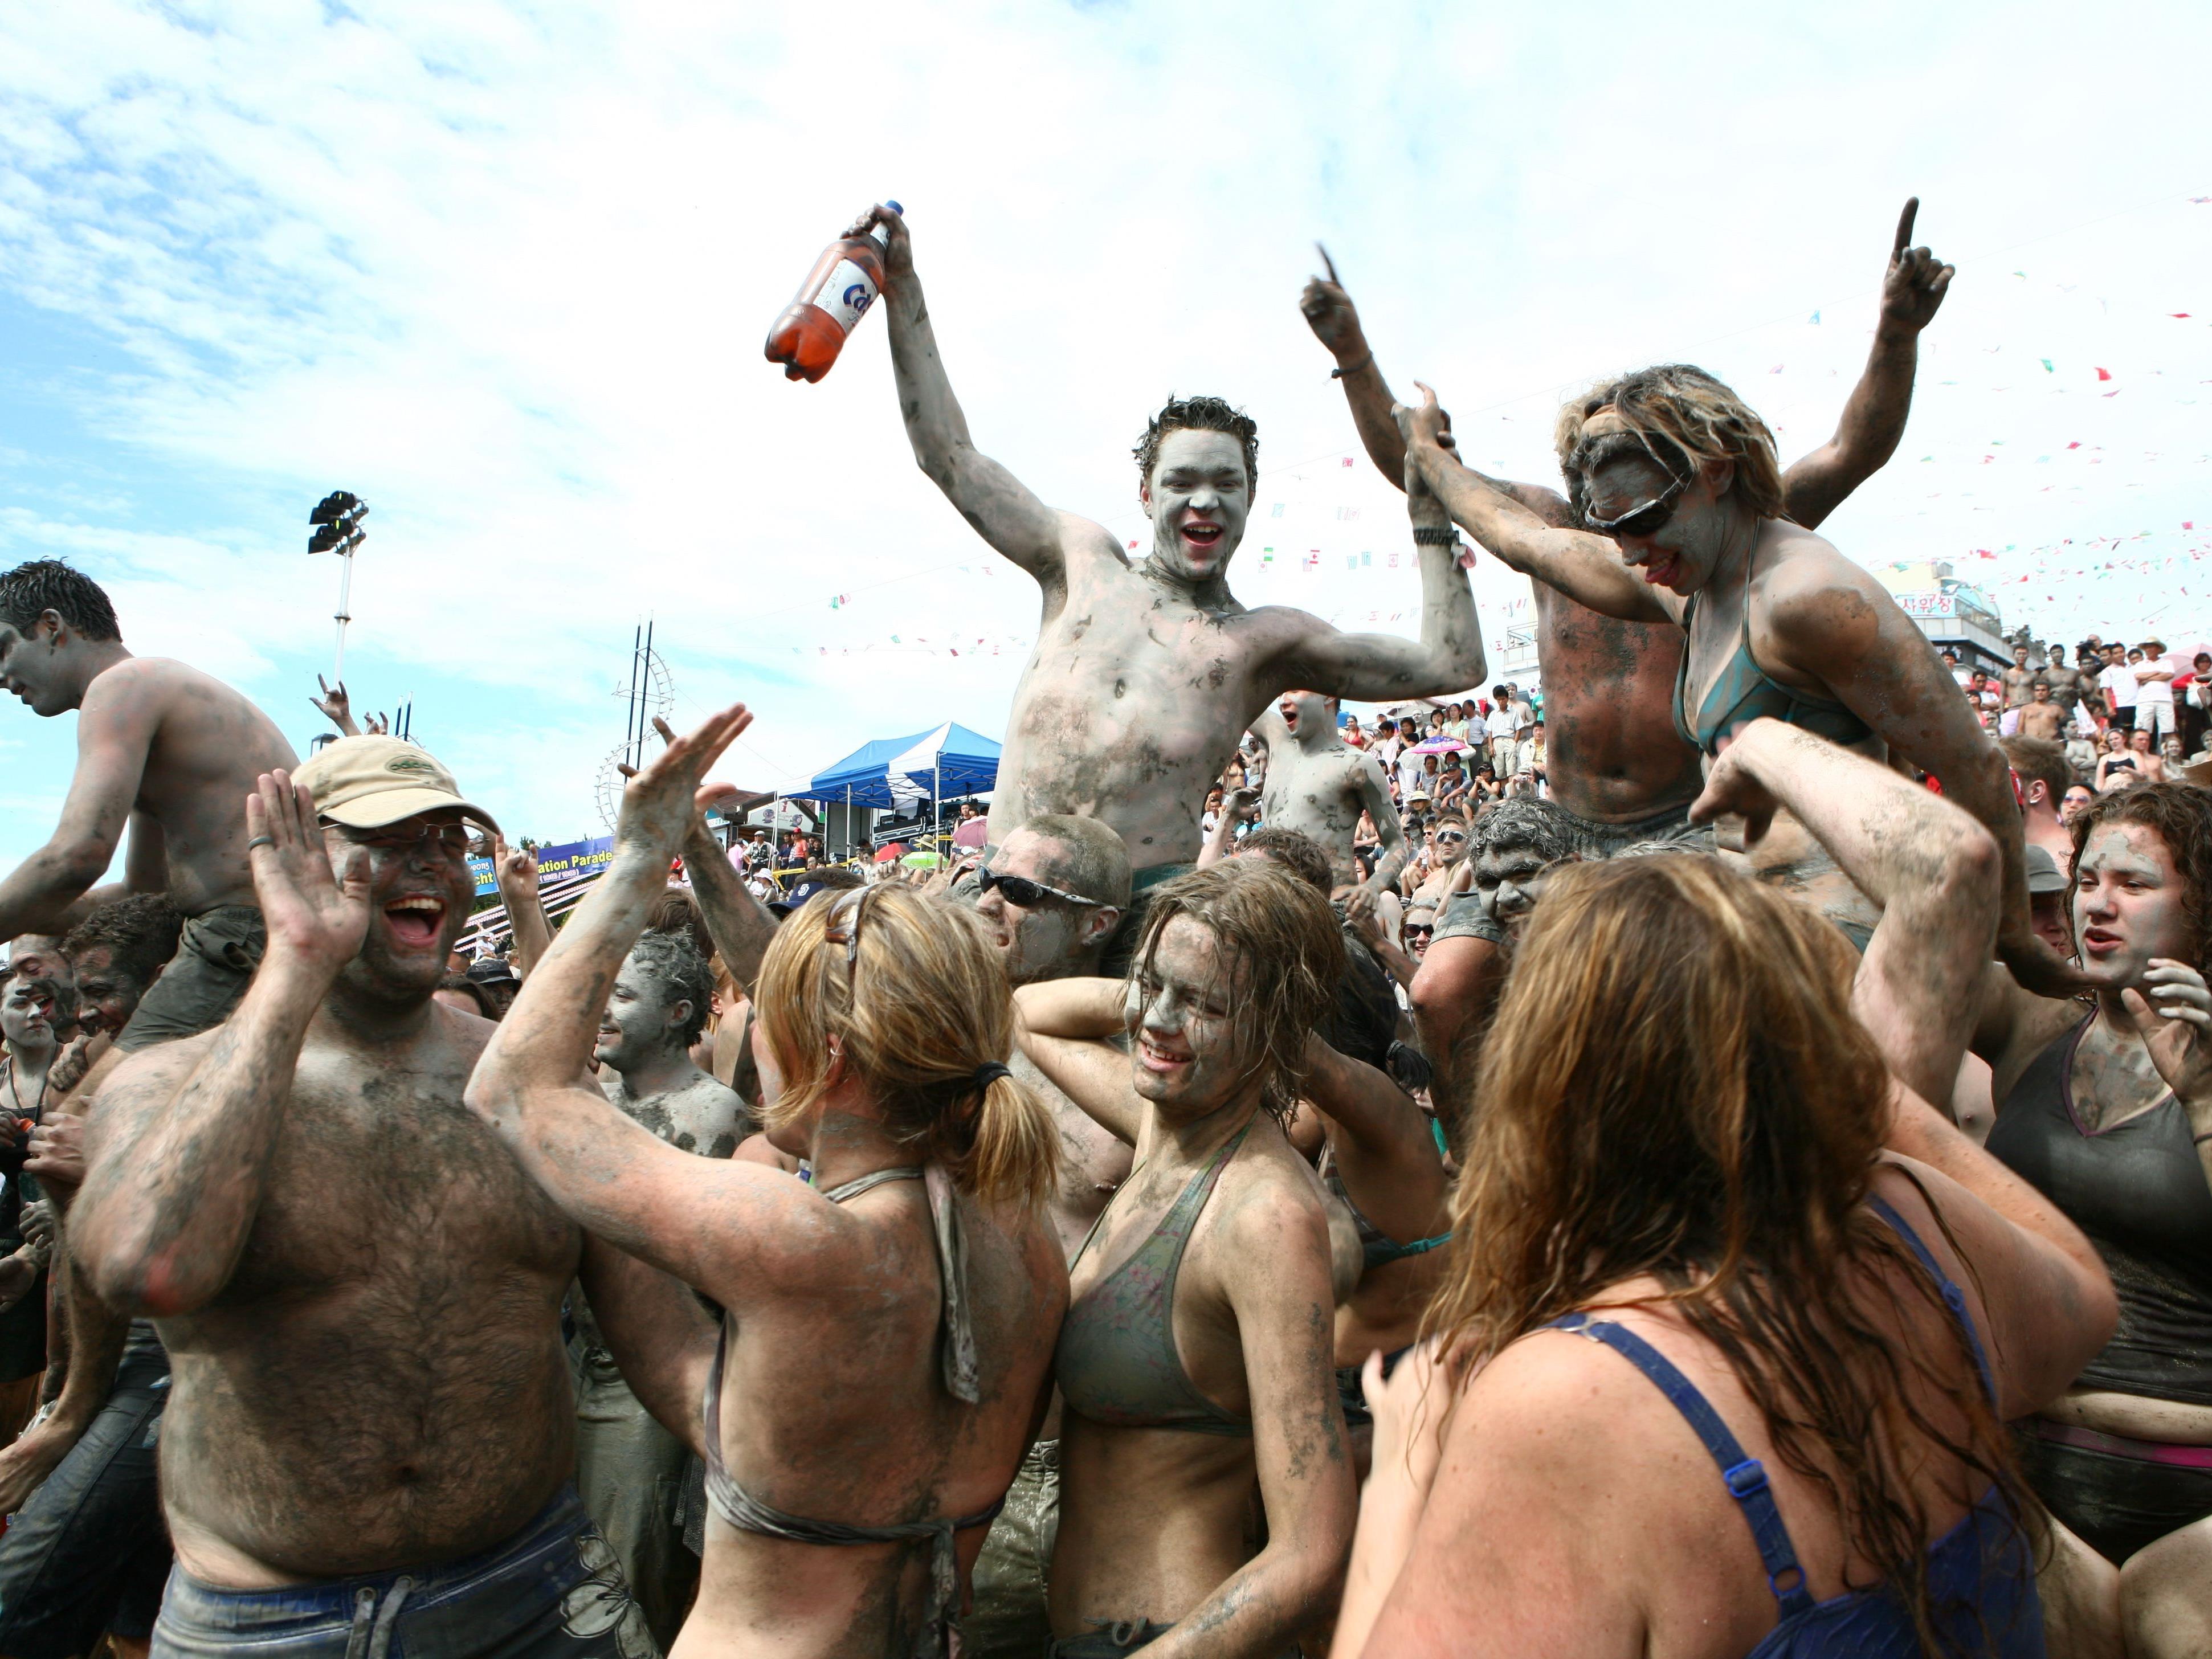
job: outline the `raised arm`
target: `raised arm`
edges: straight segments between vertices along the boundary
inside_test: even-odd
[[[525,980],[550,948],[552,938],[550,925],[538,896],[538,866],[533,853],[527,848],[508,848],[501,835],[495,834],[491,854],[496,886],[505,907],[514,943],[512,965],[518,981]]]
[[[1328,275],[1311,278],[1300,298],[1300,308],[1316,337],[1334,356],[1340,367],[1333,374],[1342,385],[1364,448],[1380,472],[1397,488],[1405,488],[1407,445],[1394,414],[1396,403],[1362,329],[1356,308],[1341,284],[1327,252],[1316,245]],[[1537,485],[1492,479],[1478,472],[1477,477],[1555,526],[1571,523],[1567,502],[1558,492]]]
[[[227,1285],[258,1210],[304,1036],[338,970],[359,951],[368,923],[367,853],[354,850],[342,875],[331,869],[309,791],[282,771],[262,775],[246,808],[252,872],[269,940],[260,965],[235,1012],[211,1034],[134,1054],[112,1074],[85,1128],[85,1178],[69,1213],[71,1254],[96,1295],[127,1312],[161,1318],[189,1313],[210,1303]]]
[[[1235,841],[1237,825],[1250,817],[1260,799],[1260,792],[1245,786],[1227,793],[1214,828],[1210,831],[1195,862],[1194,868],[1208,868],[1227,856]]]
[[[1790,466],[1783,477],[1789,518],[1808,529],[1815,527],[1893,455],[1906,426],[1917,366],[1918,336],[1939,309],[1954,269],[1937,260],[1927,248],[1909,246],[1918,202],[1910,198],[1900,216],[1884,281],[1875,339],[1865,369],[1847,400],[1834,436]]]
[[[27,932],[64,931],[72,905],[82,897],[107,868],[131,817],[149,746],[161,719],[161,696],[131,663],[124,664],[96,679],[79,714],[77,764],[55,830],[50,840],[0,881],[0,939],[11,939]]]
[[[883,296],[900,407],[918,465],[988,544],[1041,582],[1050,606],[1064,595],[1069,547],[1119,557],[1119,544],[1101,526],[1046,506],[1003,465],[976,450],[940,357],[922,289],[914,267],[910,237],[901,215],[879,205],[857,221],[849,234],[882,226],[887,239]]]
[[[733,1308],[817,1275],[848,1275],[853,1265],[836,1244],[860,1231],[810,1188],[775,1170],[743,1161],[701,1158],[668,1145],[615,1108],[585,1072],[614,977],[665,884],[670,858],[697,811],[700,775],[751,717],[738,704],[679,739],[656,721],[669,746],[627,783],[611,864],[562,929],[494,1034],[465,1091],[465,1103],[488,1122],[555,1204],[584,1229]]]
[[[1145,1106],[1133,1087],[1129,1057],[1106,1040],[1127,1030],[1127,989],[1118,979],[1076,977],[1035,983],[1016,988],[1017,1038],[1024,1054],[1065,1096],[1110,1133],[1131,1146],[1137,1145],[1145,1121]]]
[[[2002,866],[1996,841],[1965,812],[1887,768],[1779,720],[1759,720],[1745,727],[1716,761],[1692,816],[1701,823],[1725,811],[1746,815],[1747,840],[1762,836],[1778,805],[1792,812],[1861,890],[1883,909],[1853,984],[1853,1012],[1881,1046],[1893,1074],[1923,1099],[1947,1102],[1977,1021],[1981,988],[1995,938]]]
[[[1408,507],[1421,574],[1423,606],[1420,639],[1416,642],[1395,635],[1346,634],[1312,618],[1290,644],[1282,684],[1309,687],[1346,697],[1376,701],[1456,691],[1482,680],[1487,665],[1468,575],[1458,565],[1458,548],[1443,504],[1408,469]]]
[[[309,698],[311,704],[330,720],[342,736],[362,736],[362,730],[350,712],[349,696],[342,680],[335,688],[331,686],[318,673],[318,681],[322,695]]]
[[[1332,1139],[1340,1177],[1352,1202],[1376,1229],[1401,1243],[1413,1243],[1439,1231],[1448,1182],[1427,1118],[1412,1099],[1380,1070],[1342,1054],[1316,1034],[1308,1034],[1307,1097],[1334,1126]]]
[[[707,925],[709,936],[732,978],[750,994],[763,957],[775,931],[775,921],[738,876],[724,850],[708,829],[703,811],[688,825],[682,848],[686,872]],[[738,793],[726,786],[709,786],[706,793],[713,802],[732,799]]]
[[[1455,521],[1510,568],[1549,586],[1588,608],[1620,619],[1644,623],[1677,622],[1679,617],[1620,559],[1613,543],[1591,532],[1554,525],[1462,464],[1448,443],[1449,419],[1431,389],[1416,382],[1424,398],[1420,406],[1398,406],[1398,422],[1407,440],[1408,477],[1418,472]]]

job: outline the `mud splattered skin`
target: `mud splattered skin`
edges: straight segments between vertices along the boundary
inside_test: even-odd
[[[1252,727],[1267,752],[1267,771],[1261,798],[1263,818],[1271,826],[1293,829],[1312,836],[1329,854],[1334,878],[1340,886],[1359,884],[1363,878],[1352,851],[1362,811],[1369,812],[1384,841],[1372,884],[1376,890],[1391,886],[1410,851],[1390,799],[1381,762],[1370,751],[1351,748],[1336,737],[1333,719],[1328,720],[1324,736],[1316,741],[1311,732],[1295,733],[1277,708],[1270,708]],[[1299,726],[1328,719],[1328,704],[1319,697],[1291,696],[1283,701],[1300,702]]]
[[[1589,611],[1545,583],[1534,582],[1538,657],[1545,697],[1547,775],[1553,799],[1579,817],[1602,823],[1632,823],[1694,799],[1702,785],[1701,754],[1676,733],[1672,720],[1672,696],[1686,637],[1677,626],[1627,622]]]

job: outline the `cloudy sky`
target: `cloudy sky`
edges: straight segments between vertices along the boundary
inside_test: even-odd
[[[1948,556],[2039,632],[2212,634],[2212,154],[2200,87],[2212,21],[2203,6],[1557,7],[918,3],[839,15],[749,6],[17,1],[0,12],[0,559],[64,555],[111,588],[135,650],[180,656],[244,685],[303,747],[321,723],[305,699],[331,663],[334,562],[303,555],[307,508],[333,487],[371,501],[346,672],[359,707],[413,700],[415,732],[517,831],[556,840],[596,832],[595,776],[620,736],[632,629],[653,617],[681,722],[740,696],[761,715],[727,770],[758,787],[798,781],[860,743],[952,718],[995,736],[1036,620],[1034,588],[988,552],[909,462],[875,320],[820,386],[787,384],[759,343],[823,242],[872,199],[904,202],[945,358],[978,441],[1049,501],[1141,536],[1128,444],[1169,392],[1224,394],[1260,420],[1263,480],[1237,581],[1243,596],[1410,633],[1415,584],[1398,499],[1366,466],[1295,298],[1324,240],[1362,307],[1387,372],[1437,384],[1478,465],[1548,480],[1551,412],[1583,380],[1645,361],[1692,358],[1734,382],[1778,427],[1787,459],[1826,436],[1863,356],[1899,204],[1921,196],[1920,237],[1959,265],[1899,457],[1826,526],[1863,563]],[[44,839],[67,778],[75,722],[0,713],[0,862]],[[1526,587],[1490,565],[1478,583],[1493,640]]]

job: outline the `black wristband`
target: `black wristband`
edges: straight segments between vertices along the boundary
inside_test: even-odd
[[[1451,526],[1436,527],[1422,526],[1413,527],[1413,538],[1418,545],[1436,545],[1445,546],[1456,544],[1458,538],[1457,531]]]
[[[1375,354],[1371,351],[1358,363],[1347,368],[1340,366],[1331,371],[1330,378],[1338,379],[1358,373],[1372,363]]]

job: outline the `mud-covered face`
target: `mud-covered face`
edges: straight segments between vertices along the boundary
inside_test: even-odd
[[[52,988],[48,981],[12,977],[6,984],[4,995],[0,995],[0,1034],[12,1048],[35,1051],[54,1045]]]
[[[1724,549],[1731,514],[1702,469],[1674,498],[1671,514],[1651,534],[1632,534],[1626,528],[1610,533],[1623,560],[1648,582],[1686,595],[1711,584]],[[1589,512],[1594,519],[1613,520],[1658,501],[1676,483],[1656,461],[1638,454],[1611,460],[1595,470],[1589,482]]]
[[[1097,910],[1047,895],[1033,908],[1012,902],[1003,887],[995,885],[980,896],[975,908],[1001,953],[1010,983],[1018,986],[1066,975],[1080,964],[1086,930],[1094,926]],[[1072,891],[1058,862],[1059,844],[1025,829],[1012,833],[989,863],[993,872]]]
[[[593,1059],[622,1074],[685,1048],[681,1029],[690,1013],[687,1000],[674,994],[671,984],[641,968],[634,955],[625,958],[611,988],[606,1008],[601,1013]]]
[[[1152,556],[1170,573],[1193,583],[1220,576],[1240,541],[1250,511],[1251,481],[1246,473],[1243,443],[1231,433],[1186,428],[1170,432],[1158,446],[1151,477],[1141,495],[1156,529]]]
[[[33,623],[29,635],[21,634],[11,625],[0,622],[0,688],[16,696],[40,717],[53,717],[78,706],[63,672],[56,628],[44,617]]]
[[[148,987],[115,966],[112,948],[98,945],[81,952],[72,963],[76,981],[78,1020],[81,1029],[88,1035],[102,1031],[118,1032],[130,1018]]]
[[[1526,843],[1504,842],[1488,846],[1475,858],[1474,884],[1484,912],[1511,937],[1517,939],[1540,895],[1544,883],[1556,865],[1546,860],[1534,847]]]
[[[1312,737],[1327,735],[1334,732],[1334,726],[1327,697],[1321,693],[1307,690],[1293,690],[1284,693],[1278,704],[1278,712],[1293,737]]]
[[[1164,927],[1150,959],[1129,983],[1130,1016],[1135,1036],[1131,1058],[1134,1091],[1172,1116],[1184,1120],[1204,1116],[1230,1103],[1253,1069],[1249,1039],[1236,1015],[1243,975],[1237,966],[1223,962],[1213,933],[1187,915],[1176,915]]]
[[[2083,968],[2094,982],[2108,988],[2137,985],[2153,957],[2196,962],[2199,948],[2183,907],[2183,881],[2163,837],[2152,827],[2137,823],[2107,822],[2094,829],[2077,858],[2074,916]]]
[[[449,953],[466,927],[476,888],[466,860],[471,833],[456,809],[442,809],[371,830],[325,823],[325,842],[336,868],[343,872],[348,860],[365,854],[370,919],[361,951],[343,974],[377,996],[429,999],[447,969]]]

